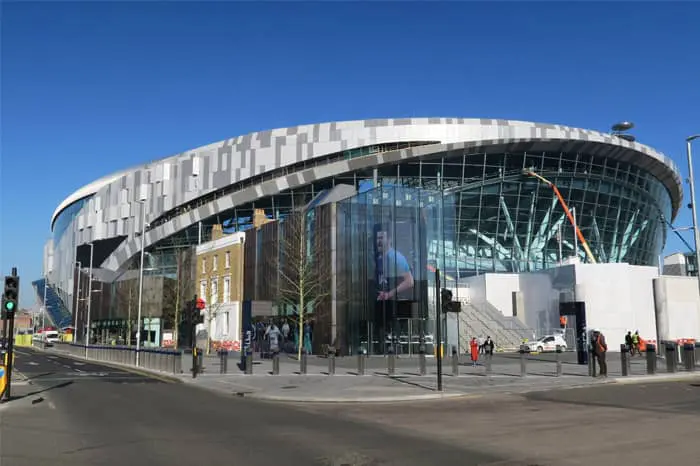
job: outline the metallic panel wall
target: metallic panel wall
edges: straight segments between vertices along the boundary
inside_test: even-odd
[[[670,194],[675,215],[682,197],[681,179],[677,168],[669,158],[644,145],[628,142],[608,134],[556,125],[503,120],[448,118],[410,118],[338,122],[299,126],[252,133],[205,146],[106,177],[83,188],[67,198],[55,212],[52,224],[64,222],[65,209],[81,199],[91,196],[68,223],[64,234],[53,244],[53,267],[49,272],[50,281],[65,289],[71,289],[71,266],[76,246],[92,241],[123,235],[128,237],[101,266],[114,270],[123,270],[139,250],[140,216],[144,208],[147,223],[176,207],[235,183],[276,169],[337,152],[373,144],[413,141],[441,141],[442,144],[418,147],[335,162],[278,177],[193,208],[148,231],[145,236],[147,247],[219,211],[317,180],[373,166],[428,156],[435,152],[473,149],[491,146],[527,145],[535,150],[553,143],[572,152],[585,148],[608,158],[629,162],[651,173],[662,182]]]

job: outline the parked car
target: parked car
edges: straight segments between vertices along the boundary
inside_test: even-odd
[[[551,352],[556,351],[557,345],[561,346],[562,351],[567,351],[567,344],[562,335],[548,335],[543,337],[536,341],[528,343],[530,351],[545,352]]]

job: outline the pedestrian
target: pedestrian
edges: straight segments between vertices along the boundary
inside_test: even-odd
[[[493,355],[495,344],[491,338],[490,336],[487,336],[486,340],[484,343],[485,354],[490,356],[494,356]]]
[[[270,356],[279,353],[280,349],[279,343],[281,335],[280,331],[276,324],[272,323],[268,329],[266,333],[269,342],[270,348]]]
[[[479,344],[476,337],[473,337],[470,343],[470,347],[471,359],[473,367],[476,367],[479,356]]]
[[[633,356],[634,354],[633,337],[630,330],[628,332],[625,337],[625,344],[629,353]]]
[[[600,377],[607,377],[607,373],[606,354],[608,349],[605,337],[600,330],[596,329],[593,332],[593,346],[594,354],[598,363],[599,369],[599,373]],[[595,374],[592,375],[595,377]]]
[[[640,340],[639,331],[637,330],[633,336],[632,334],[632,340],[634,349],[634,353],[632,354],[639,354],[641,357],[640,348]]]

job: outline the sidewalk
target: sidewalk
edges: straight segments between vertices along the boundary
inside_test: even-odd
[[[437,391],[437,364],[434,358],[427,359],[427,376],[420,376],[417,358],[397,358],[395,376],[388,377],[386,357],[371,357],[366,359],[365,376],[357,376],[357,359],[353,357],[337,358],[335,375],[328,376],[328,359],[311,356],[307,362],[307,374],[301,376],[299,361],[285,355],[280,358],[280,375],[272,375],[272,360],[255,360],[252,375],[245,375],[237,368],[238,359],[228,358],[228,374],[219,374],[220,360],[212,357],[205,359],[205,371],[194,380],[189,373],[181,376],[183,382],[220,393],[272,401],[333,403],[413,401],[487,395],[499,393],[520,393],[591,386],[615,383],[640,383],[669,381],[700,377],[700,372],[667,374],[660,364],[658,375],[646,376],[646,360],[639,358],[631,361],[631,376],[622,378],[620,360],[609,360],[608,379],[592,378],[588,376],[588,367],[576,364],[572,354],[567,354],[562,364],[563,375],[556,378],[556,363],[553,355],[527,357],[527,377],[520,377],[520,359],[518,355],[500,355],[493,358],[491,375],[487,375],[484,365],[460,364],[458,377],[453,376],[450,359],[443,363],[443,392]]]
[[[608,379],[588,377],[588,366],[575,364],[575,355],[569,353],[562,356],[563,376],[556,377],[555,355],[528,356],[526,363],[527,377],[521,377],[519,354],[494,355],[491,374],[487,375],[485,365],[473,366],[462,357],[458,376],[452,376],[451,359],[446,359],[443,364],[443,392],[437,391],[437,360],[429,357],[426,362],[427,375],[419,376],[418,358],[401,357],[396,359],[394,376],[388,376],[386,356],[366,357],[365,376],[357,376],[357,357],[336,358],[336,374],[328,376],[328,359],[310,356],[307,361],[307,374],[301,376],[299,361],[287,355],[280,357],[280,375],[272,375],[272,360],[254,360],[253,375],[245,375],[238,367],[239,358],[230,355],[228,359],[228,374],[220,374],[220,359],[215,357],[204,357],[204,371],[195,378],[191,376],[191,358],[183,357],[183,373],[176,375],[110,362],[95,362],[183,383],[222,394],[253,398],[262,400],[284,402],[347,403],[394,402],[428,400],[566,389],[616,383],[626,384],[677,381],[700,378],[700,371],[668,374],[659,362],[657,375],[647,376],[645,362],[642,358],[632,360],[630,376],[622,377],[620,361],[613,358],[608,362]],[[65,353],[55,350],[43,350],[48,352]]]

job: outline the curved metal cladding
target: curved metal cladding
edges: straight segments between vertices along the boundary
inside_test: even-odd
[[[145,235],[146,248],[158,245],[202,221],[240,216],[252,206],[266,209],[270,216],[290,206],[289,197],[299,202],[336,183],[360,184],[364,181],[451,190],[457,198],[457,242],[452,249],[462,269],[477,271],[513,271],[545,268],[558,260],[560,238],[565,257],[575,249],[573,232],[550,188],[534,179],[522,177],[522,168],[531,168],[555,183],[577,215],[577,220],[599,261],[621,261],[636,264],[655,264],[666,237],[662,219],[674,218],[683,199],[680,173],[670,158],[646,146],[603,133],[557,125],[501,120],[449,118],[414,118],[339,122],[297,126],[248,134],[209,145],[106,177],[77,191],[60,205],[51,221],[55,232],[58,225],[64,230],[53,238],[52,282],[70,286],[75,247],[99,239],[126,237],[100,266],[117,271],[124,270],[139,251],[141,207],[150,226]]]

